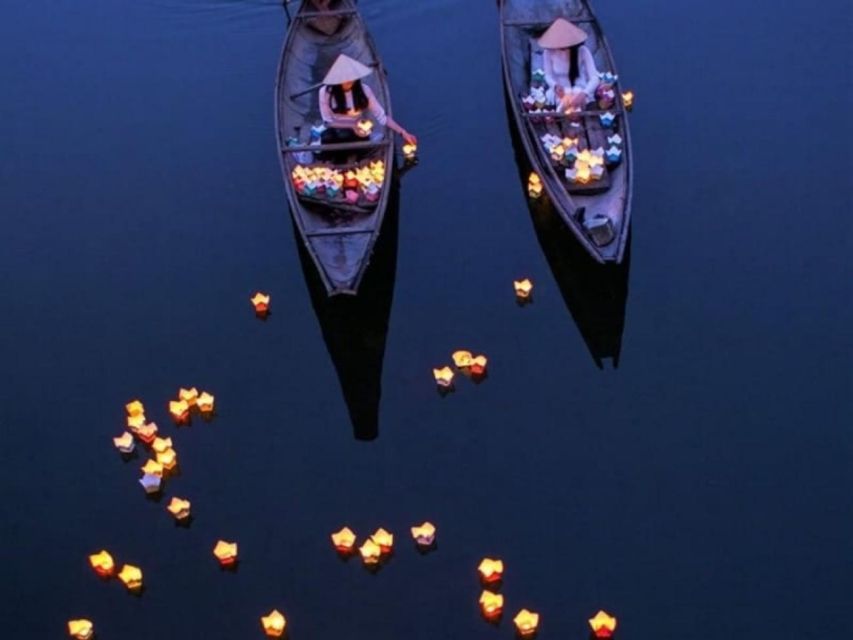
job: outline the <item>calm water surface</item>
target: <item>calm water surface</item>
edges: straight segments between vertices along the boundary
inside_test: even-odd
[[[852,636],[853,581],[851,296],[850,7],[848,2],[601,0],[596,4],[624,78],[639,94],[632,122],[636,155],[636,190],[630,272],[602,273],[586,266],[559,223],[527,207],[504,106],[495,3],[489,0],[361,0],[362,9],[389,69],[396,116],[421,137],[422,163],[401,179],[398,217],[392,218],[361,302],[330,306],[315,295],[314,272],[305,274],[286,207],[274,142],[272,90],[286,18],[277,3],[200,0],[10,1],[0,8],[0,204],[4,218],[0,264],[0,427],[3,435],[2,616],[7,637],[62,638],[68,617],[91,616],[101,639],[260,638],[257,616],[276,606],[289,616],[293,639],[509,639],[512,615],[524,605],[542,612],[542,640],[586,637],[585,618],[602,606],[621,617],[621,638],[843,638]],[[166,492],[191,498],[197,516],[190,529],[176,528],[160,504],[145,499],[137,483],[139,460],[123,464],[109,441],[121,432],[124,403],[137,395],[177,445],[182,469]],[[382,524],[400,535],[397,555],[377,576],[336,558],[326,536],[345,522],[363,534]],[[490,377],[478,386],[463,379],[451,397],[438,398],[429,371],[462,346],[490,355]],[[486,553],[505,559],[507,611],[497,630],[478,618],[475,566]],[[180,385],[197,385],[216,394],[220,415],[179,432],[169,425],[164,406]],[[139,599],[90,575],[85,555],[102,547],[144,569],[147,588]],[[440,526],[438,551],[422,558],[410,548],[406,529],[427,517]],[[218,537],[238,540],[243,561],[235,574],[222,574],[209,552]],[[273,293],[273,314],[266,324],[254,320],[246,298],[257,288]],[[535,304],[515,306],[510,281],[523,274],[535,279]]]

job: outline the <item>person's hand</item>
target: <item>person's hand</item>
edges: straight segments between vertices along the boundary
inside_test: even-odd
[[[556,85],[554,89],[554,94],[558,101],[562,99],[564,97],[565,93],[565,92],[564,88],[560,85]]]
[[[401,134],[406,143],[410,144],[417,145],[417,137],[405,130]]]

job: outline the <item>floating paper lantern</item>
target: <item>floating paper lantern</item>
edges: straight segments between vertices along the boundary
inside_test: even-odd
[[[428,547],[434,544],[437,531],[435,526],[429,522],[425,522],[421,525],[411,527],[411,533],[414,540],[419,547]]]
[[[380,547],[382,554],[387,554],[392,551],[394,538],[393,534],[387,531],[383,528],[378,528],[370,538]]]
[[[617,619],[611,616],[603,610],[601,610],[592,618],[588,622],[596,638],[611,638],[617,626]]]
[[[187,520],[191,514],[191,501],[175,497],[173,497],[170,501],[166,508],[171,515],[179,522]]]
[[[133,400],[125,405],[126,411],[128,416],[135,416],[144,414],[144,406],[142,402],[138,400]]]
[[[145,492],[151,496],[160,492],[162,484],[162,476],[150,474],[145,474],[139,481]]]
[[[146,444],[151,444],[156,438],[158,431],[157,424],[152,422],[143,425],[134,432],[139,440]]]
[[[146,419],[144,414],[135,414],[137,415],[128,416],[126,423],[128,428],[135,431],[142,427],[146,423]]]
[[[169,411],[176,424],[180,425],[188,423],[189,419],[189,405],[186,400],[169,401]]]
[[[269,637],[283,637],[286,625],[286,620],[283,614],[274,609],[267,615],[260,618],[262,627],[265,633]]]
[[[526,278],[522,280],[514,280],[513,283],[516,295],[519,300],[527,300],[531,297],[533,286],[533,282],[529,279]]]
[[[349,555],[354,551],[356,538],[355,533],[347,527],[343,527],[340,531],[331,534],[331,540],[336,550],[343,555]]]
[[[141,467],[141,470],[144,474],[158,476],[162,477],[163,473],[163,465],[156,461],[151,459],[146,461],[145,465]]]
[[[472,359],[470,369],[471,373],[475,376],[481,376],[485,374],[488,361],[487,357],[483,355],[479,355]]]
[[[201,393],[197,400],[196,405],[201,413],[208,415],[213,413],[215,405],[215,397],[207,392],[206,391]]]
[[[370,538],[365,541],[359,548],[359,552],[365,565],[375,565],[379,563],[382,553],[380,546]]]
[[[440,388],[448,389],[453,386],[453,380],[455,376],[454,372],[450,367],[446,366],[440,369],[433,368],[433,372],[436,383]]]
[[[250,299],[254,307],[256,315],[260,317],[265,317],[269,314],[270,296],[261,292],[258,292]]]
[[[372,121],[364,119],[359,120],[356,126],[356,130],[359,136],[364,137],[368,137],[372,132],[374,125]]]
[[[499,559],[484,558],[478,566],[478,570],[482,582],[487,585],[494,585],[498,583],[502,580],[504,569],[503,561]]]
[[[92,622],[86,619],[78,619],[74,620],[70,620],[67,624],[69,636],[78,640],[89,640],[94,637],[94,626]]]
[[[629,90],[622,93],[622,101],[625,109],[630,112],[633,108],[635,95],[633,91]]]
[[[160,453],[169,449],[173,447],[172,439],[169,437],[164,438],[156,437],[153,441],[151,445],[152,450],[157,453]]]
[[[538,629],[539,623],[539,614],[523,608],[515,617],[513,620],[519,635],[522,637],[531,637],[535,635]]]
[[[105,550],[89,555],[89,562],[91,567],[100,577],[111,577],[114,573],[115,567],[113,557]]]
[[[113,438],[114,447],[124,454],[131,454],[135,449],[135,442],[133,437],[129,432],[124,432],[121,436]]]
[[[452,358],[456,367],[461,368],[466,368],[471,366],[473,360],[473,356],[471,352],[463,350],[459,350],[452,354]]]
[[[410,161],[415,160],[417,155],[417,145],[413,143],[405,143],[402,147],[403,154],[405,160]]]
[[[156,454],[156,460],[163,468],[165,470],[171,471],[177,466],[177,455],[174,449],[170,448]]]
[[[543,189],[543,185],[540,177],[537,173],[533,172],[529,175],[528,184],[528,193],[529,197],[536,199],[542,195]]]
[[[494,621],[501,617],[503,611],[504,599],[503,595],[494,593],[485,589],[480,596],[479,603],[482,614],[487,620]]]
[[[143,585],[143,574],[140,568],[125,563],[118,574],[118,578],[125,586],[130,591],[139,591]]]
[[[611,128],[616,120],[616,116],[613,112],[607,111],[599,115],[599,119],[602,126],[606,128]]]
[[[237,543],[230,543],[219,539],[213,550],[213,553],[222,567],[227,567],[232,566],[237,562],[238,556],[238,547]]]

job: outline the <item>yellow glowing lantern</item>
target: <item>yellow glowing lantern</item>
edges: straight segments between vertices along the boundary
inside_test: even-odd
[[[481,595],[479,601],[480,608],[483,615],[488,621],[493,621],[500,617],[503,611],[504,599],[503,595],[494,593],[485,589]]]
[[[452,386],[455,375],[453,371],[450,367],[446,366],[440,369],[433,369],[433,374],[437,385],[442,388],[448,388]]]
[[[394,538],[393,534],[387,531],[383,528],[379,528],[370,538],[380,547],[382,553],[385,554],[392,552]]]
[[[136,436],[144,443],[149,444],[154,441],[158,432],[157,424],[152,422],[143,425],[135,431]]]
[[[418,148],[416,144],[412,143],[405,143],[402,147],[403,154],[405,159],[410,161],[416,158]]]
[[[526,300],[530,298],[533,287],[533,282],[529,279],[526,278],[522,280],[514,280],[513,283],[516,295],[519,300]]]
[[[268,315],[271,296],[262,292],[258,292],[250,299],[254,307],[256,315],[260,317],[264,317]]]
[[[480,376],[485,374],[488,361],[487,357],[484,355],[477,355],[472,361],[470,368],[472,374],[476,376]]]
[[[118,573],[118,577],[128,590],[133,591],[139,591],[143,585],[143,575],[141,569],[133,565],[125,564]]]
[[[196,404],[197,407],[202,414],[211,414],[214,410],[214,406],[215,400],[214,396],[205,391],[199,395]]]
[[[380,546],[369,537],[359,548],[359,552],[365,565],[374,565],[379,563],[382,553]]]
[[[456,367],[461,368],[466,368],[471,366],[473,360],[473,356],[471,352],[463,350],[459,350],[452,354],[452,358]]]
[[[94,626],[92,622],[86,619],[78,619],[74,620],[70,620],[67,625],[69,636],[78,640],[88,640],[94,637]]]
[[[191,501],[175,497],[173,497],[170,501],[166,508],[171,515],[179,522],[187,520],[191,514]]]
[[[601,609],[595,616],[588,621],[594,635],[598,638],[610,638],[613,634],[617,626],[617,619]]]
[[[163,465],[153,459],[149,459],[141,469],[142,473],[146,475],[151,475],[155,476],[162,477],[163,473]]]
[[[355,533],[347,527],[343,527],[340,531],[331,534],[331,539],[335,548],[339,553],[347,555],[353,552],[355,547],[356,537]]]
[[[368,137],[372,132],[374,125],[372,121],[364,119],[359,120],[356,126],[356,130],[359,136],[364,137]]]
[[[230,566],[235,564],[238,558],[238,547],[237,543],[230,543],[219,539],[213,550],[213,554],[218,560],[221,566],[225,567]]]
[[[528,193],[529,197],[536,199],[542,195],[543,189],[543,185],[540,177],[537,173],[533,172],[529,175],[528,184]]]
[[[115,567],[113,557],[105,550],[89,555],[89,562],[91,567],[100,577],[111,577],[114,573]]]
[[[126,454],[132,453],[135,448],[135,442],[132,435],[125,431],[121,436],[113,438],[114,445],[121,453]]]
[[[135,431],[141,428],[146,422],[145,415],[140,413],[135,415],[129,416],[127,418],[127,427],[132,430]]]
[[[144,414],[144,406],[142,402],[138,400],[134,400],[126,404],[125,408],[128,416],[136,416]]]
[[[502,560],[498,559],[484,558],[478,566],[478,570],[482,582],[487,585],[499,583],[502,579],[504,570],[504,565]]]
[[[435,526],[429,522],[425,522],[421,525],[411,527],[411,534],[416,543],[420,547],[428,547],[434,544],[437,531]]]
[[[171,471],[177,464],[177,455],[174,449],[168,449],[156,453],[156,460],[163,468],[163,469]]]
[[[539,624],[539,614],[523,608],[515,617],[513,620],[519,635],[523,637],[530,637],[536,634]]]
[[[185,401],[189,407],[194,406],[199,394],[198,390],[194,387],[190,388],[180,388],[178,394],[178,401]]]
[[[628,90],[622,93],[622,101],[625,109],[630,112],[633,108],[635,95],[633,91]]]
[[[274,609],[267,615],[261,617],[261,624],[267,637],[283,637],[286,626],[286,620],[283,614]]]
[[[185,424],[189,419],[189,405],[186,400],[169,401],[169,411],[176,424]]]
[[[172,439],[169,437],[164,438],[156,437],[153,441],[151,447],[153,451],[157,453],[161,453],[173,447]]]

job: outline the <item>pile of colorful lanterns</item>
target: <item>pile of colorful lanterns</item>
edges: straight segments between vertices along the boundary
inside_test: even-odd
[[[380,199],[381,191],[385,181],[385,165],[383,160],[375,160],[347,170],[342,170],[326,165],[318,165],[308,166],[299,164],[292,170],[291,175],[294,187],[299,195],[309,197],[320,198],[324,197],[328,200],[351,204],[374,204]]]
[[[78,640],[89,640],[94,637],[94,625],[89,619],[74,619],[68,621],[67,625],[69,636]]]
[[[236,566],[238,559],[238,546],[236,542],[230,542],[219,539],[214,547],[212,552],[222,568],[232,568]]]
[[[597,638],[611,638],[613,635],[617,626],[617,619],[601,609],[593,618],[588,621],[593,634]]]
[[[608,148],[605,152],[605,157],[606,161],[609,166],[614,166],[620,162],[623,154],[622,150],[623,138],[617,133],[607,137]]]
[[[570,183],[584,185],[600,180],[606,175],[605,160],[606,151],[602,148],[580,150],[578,138],[559,137],[553,134],[546,134],[540,138],[544,148],[550,156],[554,164],[560,168],[565,167],[565,176]]]

